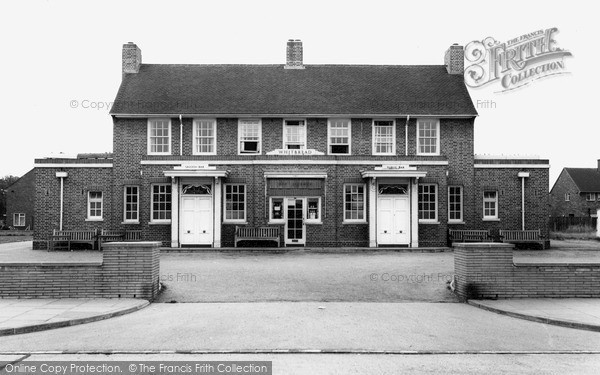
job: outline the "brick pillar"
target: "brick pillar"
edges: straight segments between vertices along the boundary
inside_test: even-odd
[[[498,298],[498,293],[510,289],[513,282],[513,275],[514,271],[513,260],[513,251],[514,245],[502,243],[454,243],[454,250],[455,272],[455,284],[456,292],[461,299]]]
[[[160,250],[161,242],[118,242],[106,243],[102,245],[103,252],[102,276],[103,280],[102,287],[107,297],[114,298],[141,298],[152,300],[158,295]]]

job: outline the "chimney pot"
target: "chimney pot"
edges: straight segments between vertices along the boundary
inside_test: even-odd
[[[464,50],[462,45],[455,43],[446,50],[444,58],[444,63],[449,74],[464,74]]]
[[[122,73],[138,73],[140,66],[142,62],[141,50],[134,42],[129,42],[123,45],[122,54]]]
[[[303,50],[302,41],[299,39],[293,40],[295,39],[289,39],[287,43],[286,58],[286,62],[285,69],[304,69],[303,62]]]

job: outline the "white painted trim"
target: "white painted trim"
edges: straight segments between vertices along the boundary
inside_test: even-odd
[[[300,165],[304,164],[313,165],[394,165],[402,164],[411,165],[436,166],[445,166],[450,164],[445,160],[433,160],[429,161],[425,160],[375,160],[316,160],[304,159],[300,160],[292,159],[287,160],[232,160],[228,161],[222,160],[204,160],[207,164],[214,165],[291,165]],[[140,165],[177,165],[197,163],[195,160],[141,160]],[[518,164],[515,168],[519,168]]]
[[[228,118],[280,118],[285,117],[292,118],[299,115],[297,114],[274,113],[266,114],[230,113],[178,113],[166,114],[110,114],[117,118],[155,118],[176,117],[181,114],[187,117],[205,117]],[[468,119],[478,117],[478,114],[447,114],[443,115],[439,114],[421,114],[407,113],[385,114],[370,114],[358,113],[354,114],[348,113],[332,113],[328,114],[316,113],[308,113],[301,116],[308,118],[328,118],[333,117],[356,118],[404,118],[408,116],[426,118],[424,117],[443,118],[463,118]]]
[[[149,118],[147,122],[147,155],[172,155],[172,124],[170,118]],[[150,140],[151,134],[151,125],[153,120],[159,120],[168,121],[168,128],[169,150],[166,152],[151,152],[151,144]]]
[[[483,190],[482,195],[482,220],[485,221],[499,221],[499,194],[498,190]],[[494,216],[486,215],[485,212],[485,203],[487,202],[494,202],[495,204],[495,214]],[[493,199],[485,198],[485,193],[487,192],[495,192],[495,198]]]
[[[396,156],[396,142],[397,144],[396,135],[396,123],[395,119],[384,118],[380,119],[372,119],[372,147],[371,154],[374,156]],[[375,121],[392,121],[392,149],[391,153],[376,153],[375,140]]]
[[[415,178],[413,177],[419,178],[427,176],[427,171],[422,171],[410,170],[406,171],[400,170],[393,170],[379,171],[365,171],[361,172],[362,178],[381,178],[386,177],[409,178]]]
[[[501,160],[519,160],[523,159],[528,160],[533,160],[540,159],[540,155],[493,155],[481,154],[477,154],[473,156],[475,160],[492,160],[496,159]]]
[[[437,183],[421,183],[423,184],[418,184],[416,193],[417,195],[417,204],[418,202],[418,193],[419,195],[418,188],[421,186],[434,186],[435,188],[435,219],[418,219],[419,224],[420,223],[427,224],[439,224],[439,199],[440,191],[439,187]],[[418,210],[418,204],[417,206],[417,212]],[[418,216],[418,211],[417,213],[417,218]]]
[[[330,118],[327,122],[327,155],[352,155],[352,123],[350,118]],[[344,121],[348,121],[348,153],[344,154],[336,153],[331,153],[331,121],[333,120]]]
[[[247,218],[248,214],[247,209],[247,203],[248,191],[246,183],[224,183],[223,188],[225,197],[221,202],[223,213],[223,217],[222,222],[229,224],[236,224],[247,223]],[[244,186],[244,219],[227,219],[226,200],[227,191],[227,186]]]
[[[237,145],[238,155],[247,156],[262,155],[263,138],[262,133],[262,121],[260,118],[256,119],[238,118],[237,136]],[[258,152],[254,153],[241,153],[241,136],[242,134],[241,129],[242,125],[242,121],[253,121],[258,120],[258,133],[259,137],[258,144]]]
[[[122,223],[124,224],[139,223],[140,213],[140,187],[137,185],[133,185],[129,184],[123,186],[123,219]],[[126,219],[127,193],[127,188],[132,188],[130,187],[135,187],[137,190],[136,194],[137,198],[137,211],[136,213],[137,219],[134,220],[130,219]]]
[[[367,223],[367,204],[368,196],[367,196],[369,185],[362,183],[343,183],[343,223],[352,223],[350,224],[359,223]],[[349,186],[355,186],[353,185],[359,186],[363,186],[363,219],[346,219],[346,187]]]
[[[217,122],[216,118],[193,118],[192,141],[192,155],[217,155]],[[196,138],[198,122],[201,121],[212,121],[214,133],[213,138],[214,138],[213,151],[211,152],[197,152],[197,140]]]
[[[180,214],[179,211],[180,201],[179,190],[180,178],[172,178],[171,181],[171,245],[172,248],[176,248],[180,247],[179,240]]]
[[[86,221],[101,221],[103,220],[104,208],[104,193],[103,191],[95,190],[89,190],[87,193],[87,210]],[[91,216],[91,203],[93,202],[97,202],[99,201],[100,203],[100,215],[98,216]],[[91,195],[92,192],[96,193],[100,193],[100,199],[94,199],[92,202]]]
[[[315,173],[309,174],[300,174],[302,173],[294,174],[287,174],[277,173],[265,172],[264,175],[265,178],[320,178],[324,179],[328,178],[326,173],[316,174]]]
[[[308,135],[308,122],[306,118],[285,118],[287,119],[283,119],[282,126],[282,149],[286,149],[286,122],[289,121],[303,121],[304,123],[304,137],[303,141],[304,143],[304,147],[299,148],[302,149],[307,149],[308,147],[307,143]]]
[[[167,183],[154,183],[150,184],[150,190],[149,188],[150,197],[149,201],[150,205],[150,211],[149,224],[171,224],[173,217],[173,196],[172,181]],[[153,191],[155,186],[171,186],[171,219],[153,219],[154,208]]]
[[[475,164],[473,168],[480,169],[524,169],[522,168],[530,169],[534,168],[539,169],[549,169],[551,165],[547,164]]]
[[[222,212],[222,203],[224,200],[222,196],[222,191],[223,187],[220,178],[216,177],[214,180],[213,209],[213,236],[214,234],[213,243],[213,247],[217,248],[221,248]],[[247,218],[247,213],[245,210],[245,215]],[[247,196],[244,197],[247,198]]]
[[[59,163],[47,163],[49,164],[41,163],[36,163],[34,168],[112,168],[114,164],[102,163],[92,163],[88,164],[82,163],[65,164]]]
[[[223,170],[171,170],[169,171],[162,171],[166,177],[227,177],[230,172]]]
[[[440,123],[439,119],[436,119],[430,118],[426,120],[436,120],[436,132],[437,136],[436,143],[436,148],[437,152],[433,153],[421,153],[419,150],[419,125],[422,120],[425,120],[422,118],[418,118],[416,122],[416,130],[415,134],[416,138],[416,155],[421,156],[439,156],[440,154],[440,141],[441,137],[440,130]]]

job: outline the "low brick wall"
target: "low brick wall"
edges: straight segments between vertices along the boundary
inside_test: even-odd
[[[459,243],[454,245],[455,275],[455,286],[457,294],[463,299],[510,298],[569,298],[600,297],[600,263],[590,264],[560,264],[556,263],[536,264],[531,263],[515,264],[513,260],[513,245],[497,243]]]
[[[103,261],[97,264],[91,263],[80,264],[68,263],[0,263],[0,298],[140,298],[152,300],[158,295],[159,276],[160,242],[115,242],[103,244]]]

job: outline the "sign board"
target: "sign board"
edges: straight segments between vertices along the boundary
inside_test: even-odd
[[[413,166],[411,166],[404,164],[400,164],[396,165],[383,165],[380,167],[373,168],[377,171],[397,170],[417,170],[417,168]]]
[[[290,156],[298,155],[305,156],[324,155],[324,153],[316,150],[314,149],[276,149],[265,154],[270,155],[275,155]]]
[[[216,170],[216,166],[210,166],[207,164],[182,164],[182,165],[174,167],[174,170]]]

